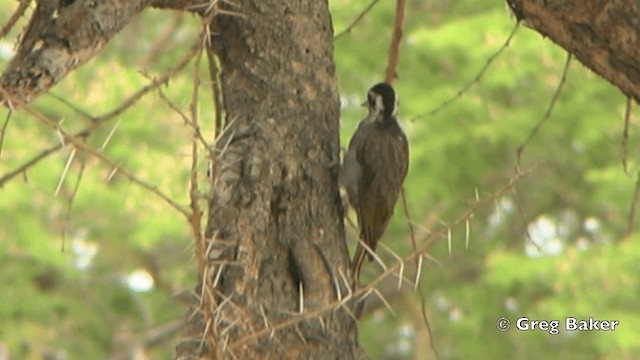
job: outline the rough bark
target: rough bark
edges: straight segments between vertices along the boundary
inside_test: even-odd
[[[197,0],[48,0],[42,0],[37,2],[26,29],[22,35],[16,54],[0,76],[0,105],[16,109],[28,103],[47,91],[72,71],[97,55],[107,42],[125,26],[135,16],[147,6],[178,9],[200,12],[207,10],[207,5]]]
[[[86,62],[98,53],[111,37],[124,27],[132,17],[149,4],[150,0],[125,0],[111,1],[77,0],[75,1],[39,1],[24,34],[16,55],[0,77],[0,104],[14,108],[24,105],[53,86],[71,71]]]
[[[206,237],[207,258],[212,262],[198,291],[206,297],[195,304],[188,321],[184,338],[178,346],[178,358],[299,359],[352,359],[364,357],[357,344],[356,321],[339,302],[348,293],[350,285],[348,259],[337,180],[339,164],[339,105],[333,61],[332,28],[327,2],[311,0],[241,0],[232,10],[244,16],[219,16],[212,41],[222,64],[220,76],[226,116],[226,127],[217,144],[218,156],[214,159],[213,186]]]
[[[595,0],[589,1],[573,0],[506,0],[518,19],[544,36],[549,38],[572,54],[586,66],[621,89],[623,93],[640,103],[640,3],[636,0]]]

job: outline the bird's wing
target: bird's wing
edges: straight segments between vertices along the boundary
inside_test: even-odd
[[[361,122],[351,139],[346,153],[343,162],[339,176],[339,184],[347,190],[349,201],[352,205],[356,204],[358,200],[359,189],[362,175],[361,157],[361,153],[360,149],[364,148],[368,134],[372,129],[371,122],[366,120]]]
[[[393,212],[397,198],[408,169],[408,146],[406,138],[402,132],[372,131],[366,139],[367,144],[360,149],[368,149],[368,151],[361,151],[356,155],[361,165],[362,173],[358,198],[361,205],[358,211],[359,222],[361,229],[361,237],[373,250],[385,231]]]
[[[404,133],[400,131],[397,135],[394,135],[393,141],[389,142],[391,149],[389,149],[387,153],[393,158],[388,159],[389,167],[386,173],[387,181],[389,185],[386,194],[386,204],[392,213],[400,191],[401,191],[403,183],[408,171],[409,159],[408,141]]]

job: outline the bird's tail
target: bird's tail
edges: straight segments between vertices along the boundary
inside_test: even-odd
[[[357,283],[359,280],[359,276],[361,268],[364,262],[365,258],[369,258],[369,261],[373,260],[373,256],[369,252],[363,245],[362,243],[358,242],[356,250],[353,258],[352,265],[352,273]]]
[[[363,245],[359,243],[358,242],[357,247],[353,258],[352,265],[352,273],[356,282],[356,284],[358,284],[360,271],[364,261],[366,253],[366,251]]]

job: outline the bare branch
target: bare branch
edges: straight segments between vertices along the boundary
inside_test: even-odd
[[[637,20],[640,16],[640,8],[637,1],[633,0],[610,1],[606,0],[588,1],[550,1],[528,0],[508,0],[507,2],[519,20],[565,49],[586,66],[622,90],[624,94],[633,98],[636,102],[640,102],[640,39],[637,35]],[[623,16],[601,16],[604,14],[626,14]]]
[[[150,6],[157,8],[164,9],[183,10],[196,12],[195,9],[200,9],[210,3],[212,1],[204,0],[152,0]]]
[[[32,0],[20,0],[19,5],[15,12],[11,16],[4,26],[0,30],[0,38],[5,37],[13,27],[18,20],[24,13]]]
[[[336,299],[336,301],[313,311],[309,311],[276,324],[271,324],[271,328],[259,330],[249,333],[244,337],[229,345],[230,348],[237,348],[250,342],[276,331],[296,324],[302,321],[314,318],[318,318],[326,313],[335,311],[342,301]],[[468,219],[480,208],[500,197],[505,193],[511,190],[519,180],[530,173],[535,169],[536,165],[517,172],[510,178],[508,182],[496,191],[485,198],[475,203],[455,220],[446,226],[449,228],[462,224]],[[361,298],[372,292],[375,287],[388,277],[399,271],[400,265],[398,262],[389,267],[375,278],[366,286],[359,288],[352,293],[352,297],[355,299]],[[438,239],[446,236],[446,231],[433,232],[429,234],[428,239],[419,247],[417,251],[405,257],[402,263],[406,263],[413,260],[424,252]]]
[[[73,138],[83,138],[87,137],[94,131],[102,126],[108,121],[123,113],[132,106],[146,94],[164,84],[173,76],[186,67],[197,52],[202,41],[201,36],[188,53],[172,68],[167,71],[161,76],[152,80],[149,84],[142,88],[125,101],[117,108],[101,116],[93,117],[67,101],[53,94],[49,94],[89,119],[93,122],[86,128],[74,134],[69,136]],[[36,156],[14,170],[0,177],[0,187],[16,176],[34,166],[42,160],[64,147],[63,142],[46,149]],[[4,137],[9,118],[9,116],[4,124],[0,140]],[[116,173],[119,167],[115,166],[110,176]],[[0,94],[7,95],[0,86]],[[110,136],[110,134],[103,144],[103,149]],[[11,109],[8,116],[14,112]],[[0,141],[1,146],[3,141]]]
[[[74,146],[92,155],[106,163],[110,166],[116,169],[131,181],[137,184],[161,198],[177,211],[188,219],[191,213],[178,204],[168,196],[160,191],[156,186],[148,183],[140,179],[114,162],[102,153],[93,149],[84,143],[81,137],[68,134],[61,129],[51,120],[35,110],[28,107],[24,107],[28,112],[49,127],[57,131],[63,137],[63,141],[71,143]]]
[[[52,154],[63,148],[63,143],[59,143],[55,145],[42,151],[37,155],[32,158],[22,165],[0,177],[0,189],[10,180],[21,173],[25,173],[27,169],[35,165]]]
[[[492,64],[498,57],[508,46],[519,28],[519,23],[516,24],[502,46],[486,60],[485,64],[474,78],[460,89],[456,94],[444,101],[442,103],[431,110],[425,113],[420,114],[414,117],[410,121],[412,122],[424,116],[433,116],[460,98],[474,85],[480,81]]]
[[[62,237],[61,252],[64,252],[67,228],[71,218],[71,213],[73,205],[75,199],[84,173],[85,167],[85,161],[80,159],[80,166],[74,187],[70,196],[68,200],[68,204],[66,214],[62,231]]]
[[[628,223],[627,230],[625,234],[625,237],[629,236],[635,227],[635,217],[637,204],[640,199],[640,172],[638,172],[636,182],[636,184],[632,201],[631,206],[628,217]]]
[[[406,3],[406,0],[397,0],[396,12],[396,16],[394,25],[394,29],[390,46],[388,62],[385,79],[386,83],[392,84],[398,76],[397,70],[400,46],[403,32]]]
[[[628,97],[627,100],[624,121],[624,128],[622,142],[622,163],[624,172],[628,174],[628,148],[627,148],[629,136],[629,128],[631,115],[632,101],[631,97]],[[0,144],[1,146],[1,139]]]
[[[191,213],[190,222],[196,250],[196,257],[198,261],[198,269],[200,274],[204,271],[207,258],[205,241],[202,232],[202,211],[200,207],[200,201],[201,197],[199,193],[198,178],[198,166],[197,168],[199,153],[198,149],[199,119],[198,115],[199,99],[199,92],[201,80],[200,77],[200,66],[202,55],[202,48],[201,46],[195,60],[194,69],[192,99],[190,107],[191,109],[191,117],[190,122],[193,126],[190,186],[189,193]],[[210,281],[203,281],[203,289],[210,285]],[[208,279],[204,275],[202,279]]]
[[[149,4],[152,0],[134,0],[104,1],[78,0],[65,7],[56,2],[42,1],[38,3],[15,56],[0,77],[0,88],[4,89],[0,102],[4,106],[20,107],[28,103],[57,83],[70,72],[95,56],[111,38],[119,31],[136,15]]]
[[[531,131],[526,139],[517,149],[517,166],[520,166],[522,153],[528,144],[537,133],[545,121],[549,119],[551,115],[556,102],[559,97],[562,88],[565,82],[568,71],[572,57],[571,53],[567,53],[567,57],[560,81],[559,82],[547,110],[544,115],[537,124]]]
[[[342,31],[335,35],[334,37],[334,41],[351,32],[354,27],[361,21],[368,12],[372,10],[372,8],[380,1],[378,0],[373,0],[368,6],[357,16],[355,20]]]
[[[0,159],[2,156],[2,152],[4,141],[5,136],[10,119],[13,112],[12,110],[8,110],[7,116],[0,131]]]

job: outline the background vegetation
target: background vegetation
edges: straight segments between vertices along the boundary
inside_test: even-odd
[[[563,50],[524,27],[518,29],[509,46],[496,56],[516,25],[501,1],[409,1],[397,87],[401,103],[400,114],[411,143],[411,165],[406,184],[407,203],[420,246],[426,244],[433,259],[424,262],[422,281],[433,341],[440,359],[634,359],[640,355],[639,240],[631,217],[638,170],[638,119],[632,113],[626,159],[622,149],[626,98],[612,86],[572,60],[551,115],[544,117],[562,79],[566,57]],[[95,156],[65,147],[0,188],[0,360],[6,353],[17,359],[82,359],[117,358],[118,354],[137,347],[139,358],[172,359],[176,321],[181,320],[186,307],[179,296],[195,284],[189,225],[171,206]],[[73,134],[91,122],[83,113],[95,116],[111,111],[142,87],[174,66],[197,40],[200,24],[196,17],[164,11],[147,11],[117,36],[99,56],[33,103],[32,108],[57,121],[60,127]],[[188,204],[191,130],[169,103],[188,113],[192,95],[193,63],[158,91],[151,93],[89,137],[87,143],[127,171],[155,186],[181,205]],[[365,111],[359,107],[369,86],[383,78],[395,4],[379,1],[358,25],[334,42],[342,109],[342,140],[345,145]],[[367,314],[360,328],[361,343],[372,359],[423,359],[426,330],[420,314],[420,298],[408,286],[399,291],[385,292],[396,315],[383,306]],[[60,143],[60,137],[23,110],[13,115],[7,126],[0,156],[0,179],[42,151]],[[496,320],[501,317],[563,320],[566,316],[620,320],[615,332],[590,332],[496,331]],[[403,257],[413,252],[401,206],[383,242]],[[338,0],[330,2],[336,34],[347,28],[367,5],[361,1]],[[214,116],[209,94],[203,86],[199,110],[204,136],[212,141]],[[18,32],[0,40],[0,63],[9,61]],[[0,2],[0,23],[4,23],[18,3]],[[365,279],[380,272],[374,263],[364,270]],[[382,258],[393,264],[394,257],[381,249]],[[473,85],[459,98],[456,94],[472,81]],[[545,119],[537,133],[527,142],[529,135]],[[199,160],[205,174],[206,157]],[[516,150],[524,145],[520,160]]]

